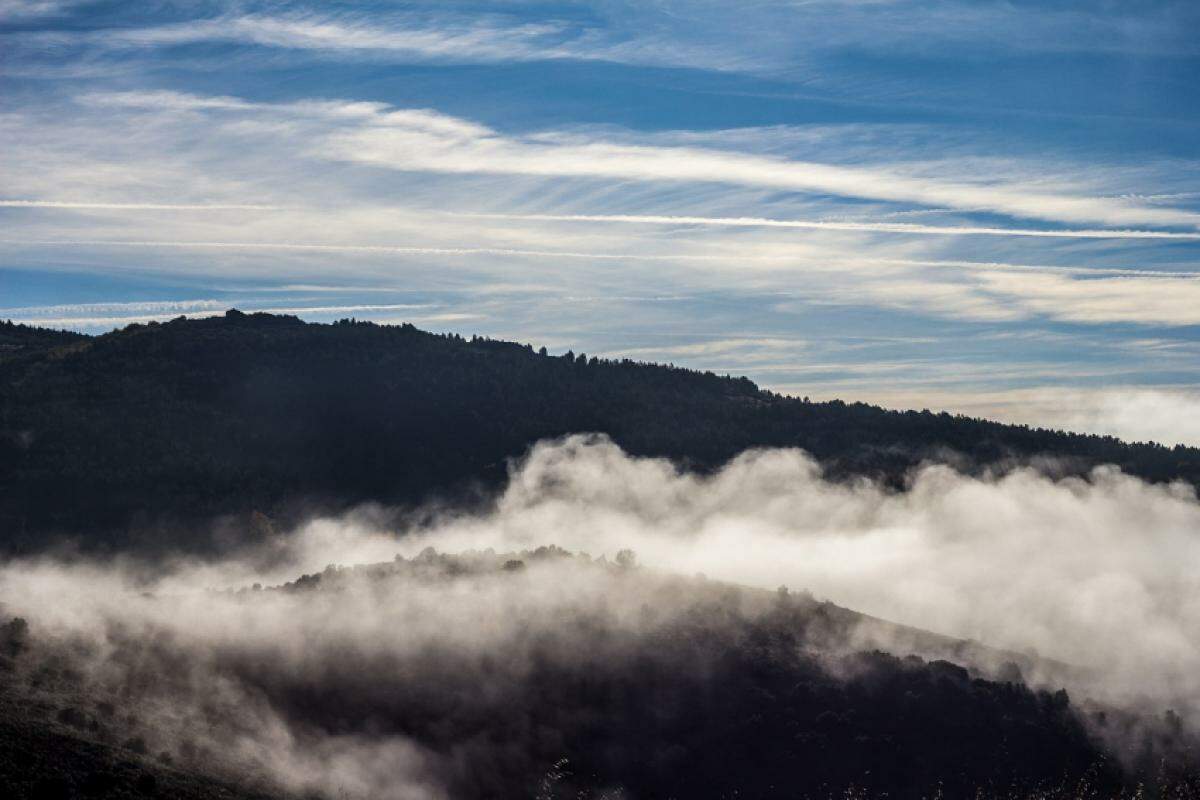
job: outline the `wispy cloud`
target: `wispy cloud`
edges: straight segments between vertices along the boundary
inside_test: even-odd
[[[75,7],[82,4],[85,0],[0,0],[0,21],[11,20],[23,20],[54,15],[63,14]]]
[[[155,24],[37,31],[21,35],[20,41],[43,47],[83,47],[99,53],[162,48],[204,43],[227,43],[249,47],[293,51],[323,58],[384,60],[394,63],[495,63],[558,60],[597,61],[646,66],[685,67],[714,70],[767,71],[777,64],[735,42],[704,36],[680,35],[661,25],[630,24],[632,16],[646,19],[644,12],[609,15],[579,15],[579,9],[563,8],[559,17],[552,8],[536,9],[513,7],[484,14],[471,7],[457,9],[451,2],[423,11],[372,10],[292,8],[280,4],[261,12],[245,13],[244,7],[228,7],[224,13]],[[17,3],[32,7],[36,2]]]
[[[516,138],[474,128],[452,136],[431,128],[435,118],[453,126],[461,122],[455,118],[423,111],[415,118],[409,110],[379,113],[354,129],[331,132],[325,139],[327,157],[403,170],[420,170],[459,173],[490,173],[700,183],[720,183],[973,210],[985,209],[1002,215],[1067,223],[1090,222],[1113,226],[1143,225],[1200,227],[1200,214],[1191,211],[1147,205],[1120,198],[1079,196],[998,182],[984,184],[907,175],[885,166],[846,166],[695,147],[671,147],[614,143],[599,137],[564,136],[550,132]]]
[[[320,9],[282,2],[254,9],[254,4],[220,3],[203,8],[204,16],[140,25],[41,32],[32,38],[44,44],[82,44],[101,50],[160,48],[199,43],[229,43],[345,59],[382,57],[396,62],[443,61],[454,63],[529,61],[566,59],[760,73],[829,85],[831,79],[813,66],[823,54],[847,49],[925,54],[937,49],[964,48],[994,52],[1088,52],[1126,54],[1196,54],[1196,45],[1183,33],[1195,18],[1187,3],[1166,2],[1140,5],[1137,13],[1085,4],[1072,8],[1017,7],[1005,2],[891,0],[884,3],[766,1],[742,6],[734,20],[723,5],[695,0],[669,0],[653,4],[616,4],[595,0],[569,5],[508,4],[484,15],[467,3],[427,4],[424,11]],[[33,17],[60,12],[72,4],[58,0],[7,0],[0,8],[0,17]]]
[[[0,239],[0,246],[59,248],[71,247],[270,251],[425,256],[471,256],[475,255],[599,261],[693,262],[732,267],[749,263],[762,263],[820,268],[852,269],[859,272],[870,272],[873,267],[894,271],[895,266],[990,272],[1042,273],[1078,277],[1133,277],[1147,279],[1175,279],[1200,281],[1200,271],[1178,271],[1095,266],[1041,265],[970,261],[958,259],[911,259],[853,256],[832,252],[824,256],[801,252],[778,252],[789,248],[766,248],[768,252],[744,250],[719,255],[684,251],[660,253],[626,252],[595,252],[522,249],[479,246],[436,247],[370,244],[295,242],[253,242],[86,239],[52,239],[42,240]],[[440,214],[425,214],[433,226]],[[476,215],[486,217],[510,218],[518,215]]]
[[[137,314],[185,313],[218,310],[226,307],[221,301],[213,299],[194,299],[192,300],[134,301],[64,304],[0,308],[0,317],[7,319],[14,318],[33,320],[42,317],[64,318],[112,313]]]
[[[152,111],[243,112],[260,124],[272,120],[321,120],[321,126],[308,126],[304,152],[310,157],[402,170],[481,175],[510,174],[523,176],[703,184],[722,184],[956,209],[1069,224],[1094,223],[1111,226],[1189,227],[1188,233],[1127,231],[1126,235],[1148,238],[1192,238],[1200,224],[1200,213],[1124,197],[1090,196],[992,179],[987,181],[931,177],[887,165],[827,163],[709,147],[629,142],[629,136],[619,138],[549,130],[518,136],[505,135],[479,123],[427,109],[395,108],[376,103],[338,101],[262,104],[225,97],[212,98],[160,93],[103,94],[83,101]],[[827,221],[821,225],[836,230],[963,233],[964,229],[903,223]],[[964,232],[992,235],[1009,229],[999,226],[968,226]],[[1019,229],[1018,235],[1051,236],[1054,232]],[[1075,235],[1092,238],[1109,235],[1085,230]],[[634,221],[629,215],[612,221]]]
[[[727,262],[730,257],[689,253],[663,254],[584,252],[557,250],[538,250],[486,247],[422,247],[386,245],[324,244],[319,243],[180,241],[80,240],[7,240],[0,240],[0,245],[63,247],[68,246],[156,248],[170,249],[265,250],[282,251],[447,256],[491,255],[541,258],[628,261],[678,261]],[[793,260],[785,256],[747,255],[746,259],[779,262]]]
[[[855,281],[816,281],[803,292],[805,300],[784,307],[798,309],[806,302],[828,302],[856,306],[866,304],[914,311],[924,315],[981,322],[1011,322],[1041,318],[1055,321],[1097,325],[1119,323],[1172,327],[1200,325],[1200,281],[1195,278],[1109,276],[1098,277],[996,270],[973,272],[949,277],[926,273],[885,275],[858,273]]]
[[[104,38],[109,45],[140,46],[172,45],[212,41],[240,42],[271,47],[326,51],[385,51],[416,58],[486,60],[523,60],[552,58],[567,32],[563,24],[555,22],[521,23],[498,15],[490,17],[441,17],[435,20],[414,16],[393,16],[384,24],[365,16],[299,13],[283,16],[257,15],[234,15],[149,27],[107,31]]]
[[[1019,275],[998,272],[983,274],[983,285],[986,291],[1010,298],[1028,311],[1065,321],[1092,323],[1124,322],[1171,325],[1200,325],[1200,283],[1194,280],[1168,279],[1155,280],[1130,277],[1077,279],[1054,275]]]
[[[279,210],[279,206],[258,204],[202,203],[113,202],[87,201],[22,200],[5,199],[0,201],[0,207],[16,208],[82,210],[118,210],[184,211],[259,210]]]
[[[622,223],[680,226],[705,225],[724,227],[751,227],[854,231],[908,234],[1014,236],[1049,238],[1132,239],[1169,239],[1200,240],[1200,233],[1117,229],[1032,229],[972,226],[935,226],[907,223],[871,222],[853,222],[822,220],[786,220],[750,217],[725,218],[657,215],[623,215],[507,214],[490,213],[470,215],[488,218],[573,222]]]

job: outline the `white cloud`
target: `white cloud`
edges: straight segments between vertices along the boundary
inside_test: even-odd
[[[889,274],[884,270],[857,272],[853,282],[824,279],[812,282],[805,292],[810,299],[849,305],[874,305],[911,310],[931,316],[986,322],[1030,320],[1040,317],[1062,322],[1098,325],[1116,323],[1162,326],[1200,326],[1200,275],[1173,277],[1156,276],[1134,277],[1124,275],[1099,277],[1018,270],[1009,271],[980,269],[954,275],[925,272]],[[782,306],[797,311],[799,304],[792,302]]]
[[[84,678],[101,675],[107,691],[127,690],[155,747],[170,749],[183,738],[219,742],[222,756],[255,762],[297,791],[320,789],[385,798],[438,796],[434,755],[399,734],[332,738],[289,703],[263,689],[278,687],[308,697],[315,685],[339,702],[387,697],[415,679],[421,687],[440,686],[438,672],[477,664],[485,653],[503,691],[524,687],[530,691],[527,642],[551,634],[576,656],[607,658],[588,649],[591,626],[571,626],[581,609],[596,623],[655,633],[642,608],[666,622],[722,586],[643,571],[636,578],[562,561],[531,563],[526,571],[411,580],[390,576],[358,581],[332,570],[321,580],[327,591],[228,593],[209,589],[284,581],[325,566],[415,556],[425,547],[507,551],[551,544],[610,557],[630,547],[649,568],[772,589],[782,584],[877,616],[1010,650],[1029,651],[1085,668],[1063,675],[1075,703],[1086,697],[1128,704],[1135,712],[1155,714],[1172,705],[1187,718],[1200,712],[1200,581],[1193,566],[1200,557],[1200,504],[1190,486],[1149,484],[1104,467],[1088,479],[1052,480],[1032,470],[972,479],[941,466],[922,469],[903,493],[866,480],[844,484],[823,479],[819,466],[799,450],[748,451],[711,476],[683,474],[667,461],[630,457],[603,438],[578,436],[539,445],[511,473],[509,485],[496,504],[475,514],[442,509],[383,526],[378,510],[314,521],[221,561],[176,561],[157,571],[116,562],[21,560],[0,565],[0,594],[7,612],[29,619],[35,647],[66,640]],[[908,651],[913,646],[868,623],[850,646]],[[746,593],[739,598],[749,613],[773,597]],[[182,670],[182,680],[147,680],[165,669]],[[975,650],[975,658],[1008,660],[1009,654]],[[335,668],[350,651],[357,656],[352,669]]]
[[[909,196],[909,205],[966,187],[964,217],[984,193],[1037,206],[1045,197],[1076,199],[1102,216],[1116,209],[1157,224],[1192,212],[1099,191],[1124,181],[1089,175],[1074,181],[1060,164],[1052,180],[1028,183],[1029,166],[971,164],[981,178],[957,178],[948,163],[913,168],[874,152],[876,166],[819,163],[767,147],[776,132],[789,148],[801,147],[791,130],[644,137],[632,131],[547,131],[513,137],[473,121],[424,109],[401,109],[381,103],[314,99],[281,103],[158,91],[90,93],[79,97],[77,117],[52,107],[0,115],[0,131],[11,145],[0,154],[10,195],[3,202],[22,233],[2,242],[8,253],[48,268],[148,269],[323,284],[333,254],[345,276],[368,283],[418,280],[423,288],[457,289],[502,284],[549,287],[562,296],[621,296],[616,284],[636,276],[653,296],[737,291],[780,294],[792,315],[818,304],[869,305],[933,318],[1009,324],[1040,319],[1089,324],[1115,322],[1178,326],[1194,324],[1197,283],[1188,269],[1106,267],[1132,248],[1192,246],[1200,232],[1176,230],[1031,229],[972,225],[912,225],[891,221],[888,196]],[[362,137],[384,137],[397,159],[351,145]],[[489,310],[490,319],[513,313],[512,334],[534,321],[511,306]],[[865,198],[878,218],[838,219],[848,206],[864,215]],[[1042,264],[1021,261],[1035,245]],[[779,176],[797,192],[776,192]],[[662,208],[714,213],[660,214]],[[998,180],[1000,166],[1020,180]],[[1102,253],[1096,269],[1087,263],[1092,252]],[[725,332],[754,329],[743,320]]]
[[[1127,441],[1152,441],[1169,446],[1179,444],[1200,447],[1200,390],[1189,388],[1118,386],[1098,389],[1055,387],[1039,387],[992,393],[964,393],[937,398],[931,403],[937,407],[985,415],[1001,421],[1117,437]],[[892,398],[902,402],[907,398]]]
[[[1006,215],[1068,223],[1090,222],[1113,226],[1143,225],[1200,227],[1200,213],[1140,202],[1130,197],[1090,197],[992,180],[979,182],[928,177],[883,166],[848,166],[694,146],[670,146],[613,142],[601,136],[565,135],[552,131],[518,137],[505,136],[478,123],[426,109],[395,109],[372,103],[324,101],[283,104],[251,104],[229,97],[208,98],[160,92],[154,93],[102,94],[84,102],[162,110],[246,112],[263,119],[297,116],[322,118],[333,126],[311,130],[305,153],[315,157],[370,164],[396,169],[467,174],[496,174],[703,183],[722,183],[971,210],[989,210]],[[575,220],[641,222],[651,224],[690,224],[817,226],[838,230],[996,234],[1004,228],[928,226],[899,223],[810,222],[752,219],[710,219],[645,215],[574,215]],[[1165,238],[1198,238],[1200,233],[1076,231],[1072,234],[1019,230],[1016,235]]]
[[[875,222],[854,222],[831,220],[790,220],[750,217],[722,218],[683,216],[606,214],[602,215],[533,214],[480,214],[476,216],[496,218],[567,222],[624,223],[648,225],[782,228],[910,234],[1009,236],[1051,238],[1124,239],[1165,239],[1200,240],[1200,233],[1186,233],[1163,231],[1127,230],[1032,229],[974,226],[936,226],[907,223]]]
[[[32,320],[41,317],[61,317],[65,315],[79,315],[83,316],[115,312],[139,314],[144,313],[157,313],[210,311],[224,308],[221,301],[210,299],[190,300],[113,302],[95,303],[64,304],[0,308],[0,318],[24,318]]]
[[[1027,312],[1044,315],[1062,321],[1089,323],[1125,322],[1147,324],[1178,325],[1200,325],[1200,280],[1179,278],[1139,278],[1131,277],[1075,278],[1046,274],[1022,274],[996,272],[982,274],[982,290],[1008,299]]]
[[[540,445],[517,472],[493,515],[437,521],[426,532],[409,532],[404,544],[413,552],[428,544],[441,548],[524,547],[552,541],[566,548],[609,553],[630,546],[651,566],[772,588],[783,583],[889,619],[1018,651],[1033,647],[1043,655],[1094,668],[1100,679],[1086,688],[1126,699],[1150,692],[1159,703],[1200,701],[1200,651],[1190,633],[1200,622],[1194,561],[1200,557],[1200,508],[1194,490],[1181,485],[1152,486],[1108,468],[1097,470],[1089,480],[1052,481],[1032,471],[1019,471],[999,479],[969,479],[941,466],[920,471],[909,490],[899,494],[872,483],[840,484],[822,480],[819,467],[798,450],[747,452],[711,478],[682,475],[664,461],[629,458],[609,442],[574,436],[566,442]]]
[[[99,110],[136,109],[146,114],[146,126],[136,136],[153,144],[148,163],[138,164],[138,170],[166,169],[181,157],[178,141],[187,141],[187,132],[203,124],[214,145],[227,148],[226,157],[248,149],[267,149],[279,165],[327,162],[467,177],[518,175],[533,181],[584,179],[619,185],[630,180],[663,187],[690,185],[693,194],[719,184],[755,191],[785,190],[805,194],[995,213],[1067,224],[1086,222],[1119,228],[1133,225],[1187,227],[1188,231],[1048,230],[971,224],[935,226],[882,221],[768,219],[762,216],[713,216],[645,214],[529,213],[527,220],[794,228],[851,232],[948,235],[963,234],[1022,237],[1186,240],[1200,238],[1200,213],[1127,197],[1091,196],[1051,185],[1007,182],[995,175],[983,180],[916,170],[889,163],[847,165],[693,145],[638,144],[622,136],[548,131],[520,136],[504,135],[478,123],[427,109],[397,109],[377,103],[332,100],[266,104],[221,96],[209,97],[167,92],[111,92],[81,96],[82,103]],[[47,186],[47,178],[13,165],[21,187],[43,187],[15,202],[193,204],[181,199],[63,197],[63,188]],[[238,173],[242,184],[271,185],[271,165],[258,163],[257,174]],[[198,168],[218,170],[207,180],[215,180],[232,166],[206,159]],[[122,142],[103,140],[85,145],[85,153],[102,147],[119,152]],[[74,176],[97,174],[79,162]],[[257,200],[247,205],[269,205],[274,198]],[[25,145],[34,149],[46,144],[33,139]],[[77,151],[70,160],[84,161]]]
[[[70,10],[75,6],[81,5],[85,0],[0,0],[0,20],[19,20],[63,14]]]
[[[44,209],[111,210],[115,211],[130,210],[170,211],[243,210],[277,210],[279,206],[256,204],[205,203],[188,204],[180,203],[99,202],[91,201],[31,200],[0,199],[0,207]]]
[[[502,18],[450,20],[442,19],[432,25],[417,18],[401,18],[396,25],[385,27],[371,24],[363,17],[324,17],[312,14],[287,16],[245,15],[193,21],[155,27],[106,32],[106,40],[120,44],[147,45],[169,45],[205,41],[233,41],[285,48],[324,50],[384,50],[431,58],[452,57],[492,60],[526,59],[536,57],[536,53],[547,45],[546,37],[562,35],[562,26],[554,23],[516,24]]]
[[[1002,182],[980,183],[932,179],[905,174],[885,166],[844,166],[693,147],[615,144],[598,137],[570,137],[530,136],[515,138],[489,132],[451,140],[386,113],[358,128],[333,132],[324,140],[325,156],[404,170],[423,170],[456,173],[490,173],[703,183],[713,182],[974,210],[983,209],[1006,215],[1068,223],[1091,222],[1114,226],[1142,225],[1200,227],[1200,213],[1147,205],[1120,198],[1080,196],[1033,190]],[[882,222],[886,229],[899,230],[927,227]],[[447,117],[447,125],[458,121]]]
[[[443,256],[486,255],[529,257],[537,258],[630,261],[671,261],[728,262],[731,256],[691,253],[667,253],[663,254],[583,252],[559,250],[536,250],[488,247],[420,247],[393,245],[368,245],[291,242],[219,242],[141,241],[96,239],[90,240],[34,240],[0,239],[0,245],[62,247],[78,246],[183,249],[267,250],[307,252],[354,253]],[[782,255],[738,255],[739,260],[780,262],[795,260]],[[131,204],[114,206],[120,208],[141,209],[149,206]],[[111,203],[98,206],[107,209],[115,208]],[[86,208],[95,206],[81,205]]]

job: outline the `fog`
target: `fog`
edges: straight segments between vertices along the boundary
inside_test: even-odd
[[[869,482],[827,482],[817,464],[799,450],[749,451],[710,476],[684,473],[665,460],[630,457],[602,436],[577,436],[540,444],[511,469],[510,485],[486,513],[424,508],[418,515],[370,506],[337,518],[316,519],[222,560],[181,559],[149,565],[130,558],[105,561],[45,557],[8,562],[0,570],[0,611],[27,618],[43,656],[63,659],[75,676],[58,690],[115,698],[127,704],[114,726],[179,759],[210,760],[215,752],[242,776],[348,796],[437,798],[470,791],[478,780],[531,766],[501,742],[459,736],[481,714],[521,724],[519,711],[547,660],[561,669],[617,668],[643,641],[724,581],[771,589],[783,585],[885,619],[1083,667],[1071,692],[1136,707],[1194,712],[1200,698],[1200,505],[1191,487],[1150,485],[1106,467],[1082,479],[1055,480],[1029,468],[977,479],[934,464],[915,472],[903,493]],[[434,751],[409,736],[394,719],[455,709]],[[400,555],[408,581],[356,581],[325,566],[391,562]],[[499,569],[507,553],[552,544],[592,557],[531,560],[519,572]],[[446,552],[476,551],[467,560],[495,569],[446,573],[425,548]],[[323,570],[323,592],[283,591],[269,588]],[[606,566],[624,548],[636,551],[641,569]],[[514,742],[538,739],[527,731],[508,736]]]
[[[748,451],[712,476],[688,475],[665,460],[631,458],[604,437],[576,437],[537,446],[517,470],[493,514],[442,518],[420,528],[404,530],[401,551],[414,553],[429,545],[451,551],[470,548],[514,549],[548,543],[598,554],[632,547],[647,566],[769,588],[786,585],[875,616],[991,645],[1103,669],[1103,691],[1122,700],[1144,694],[1164,702],[1190,706],[1200,694],[1200,506],[1193,488],[1182,484],[1152,485],[1112,468],[1097,468],[1088,479],[1054,479],[1031,467],[981,479],[967,477],[946,466],[930,465],[913,473],[907,492],[893,492],[867,480],[849,484],[824,480],[819,465],[800,450]],[[366,561],[396,549],[385,529],[360,519],[314,520],[299,533],[319,553],[319,541],[353,548]]]

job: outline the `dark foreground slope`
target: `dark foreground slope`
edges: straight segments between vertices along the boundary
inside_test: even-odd
[[[408,504],[475,485],[492,488],[504,477],[506,461],[540,439],[581,431],[605,432],[631,454],[668,456],[699,469],[715,467],[749,446],[804,447],[836,475],[865,474],[902,482],[906,470],[926,459],[951,459],[967,470],[1050,458],[1056,471],[1079,473],[1106,462],[1152,481],[1182,479],[1200,485],[1200,450],[1061,433],[925,412],[894,412],[863,404],[811,403],[761,390],[750,381],[664,366],[540,354],[527,345],[429,334],[408,326],[390,327],[365,323],[307,324],[295,318],[230,312],[224,317],[138,326],[92,338],[5,325],[0,353],[0,528],[8,549],[39,548],[57,531],[85,534],[91,546],[173,543],[164,532],[219,515],[260,510],[275,515],[304,503],[330,511],[363,500]]]
[[[951,663],[849,648],[859,616],[806,596],[745,589],[698,579],[672,577],[543,548],[519,554],[465,553],[326,570],[278,587],[211,594],[206,619],[188,621],[177,612],[189,602],[182,594],[140,595],[117,605],[96,597],[101,625],[9,624],[0,635],[0,777],[28,798],[49,784],[69,797],[223,796],[292,791],[306,797],[380,798],[778,798],[875,797],[1112,797],[1157,774],[1159,753],[1123,762],[1095,736],[1064,691],[1031,691],[1015,676],[991,681]],[[1171,781],[1187,781],[1188,763],[1174,760]]]

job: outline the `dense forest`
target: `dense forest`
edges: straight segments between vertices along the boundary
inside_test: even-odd
[[[1178,759],[1186,743],[1180,731],[1142,732],[1140,755],[1115,752],[1094,730],[1097,712],[1079,713],[1065,691],[1030,690],[1010,665],[1007,676],[986,677],[950,662],[843,647],[861,617],[801,593],[769,592],[642,570],[629,554],[611,562],[544,546],[533,552],[445,555],[428,550],[416,558],[325,570],[276,586],[226,591],[210,600],[212,612],[238,627],[211,640],[169,611],[147,624],[135,609],[103,634],[103,663],[82,628],[69,635],[14,621],[4,626],[0,676],[0,774],[21,798],[52,788],[65,796],[249,796],[307,790],[306,783],[280,779],[269,732],[281,725],[304,735],[312,752],[328,741],[353,742],[374,761],[397,742],[421,748],[421,765],[393,763],[366,796],[409,797],[401,782],[414,774],[453,797],[630,798],[967,797],[1093,797],[1130,791],[1143,781],[1170,780],[1176,797],[1188,787]],[[291,620],[356,614],[358,598],[382,608],[375,623],[306,636],[300,655],[289,639],[304,624],[262,626],[281,607]],[[435,615],[442,631],[425,640],[420,628],[384,633],[415,608]],[[525,608],[499,632],[482,633],[489,620],[484,605]],[[481,633],[444,630],[458,616],[480,620]],[[428,600],[467,604],[458,611],[432,612]],[[233,744],[249,734],[260,746],[241,750]]]
[[[800,447],[818,458],[832,478],[866,474],[901,486],[909,469],[926,460],[947,461],[969,472],[1029,463],[1063,474],[1084,474],[1097,464],[1112,464],[1151,481],[1183,480],[1200,486],[1200,450],[1014,426],[926,411],[891,411],[859,403],[810,402],[760,389],[750,381],[655,364],[607,360],[571,353],[555,356],[527,345],[351,321],[313,325],[293,317],[229,312],[221,317],[132,326],[96,337],[0,324],[0,529],[9,552],[33,550],[62,535],[76,536],[85,548],[203,546],[195,531],[210,529],[212,520],[260,511],[275,517],[341,509],[364,500],[413,505],[433,498],[484,499],[506,476],[507,462],[541,439],[582,431],[604,432],[630,454],[667,456],[690,468],[711,470],[750,446]]]

